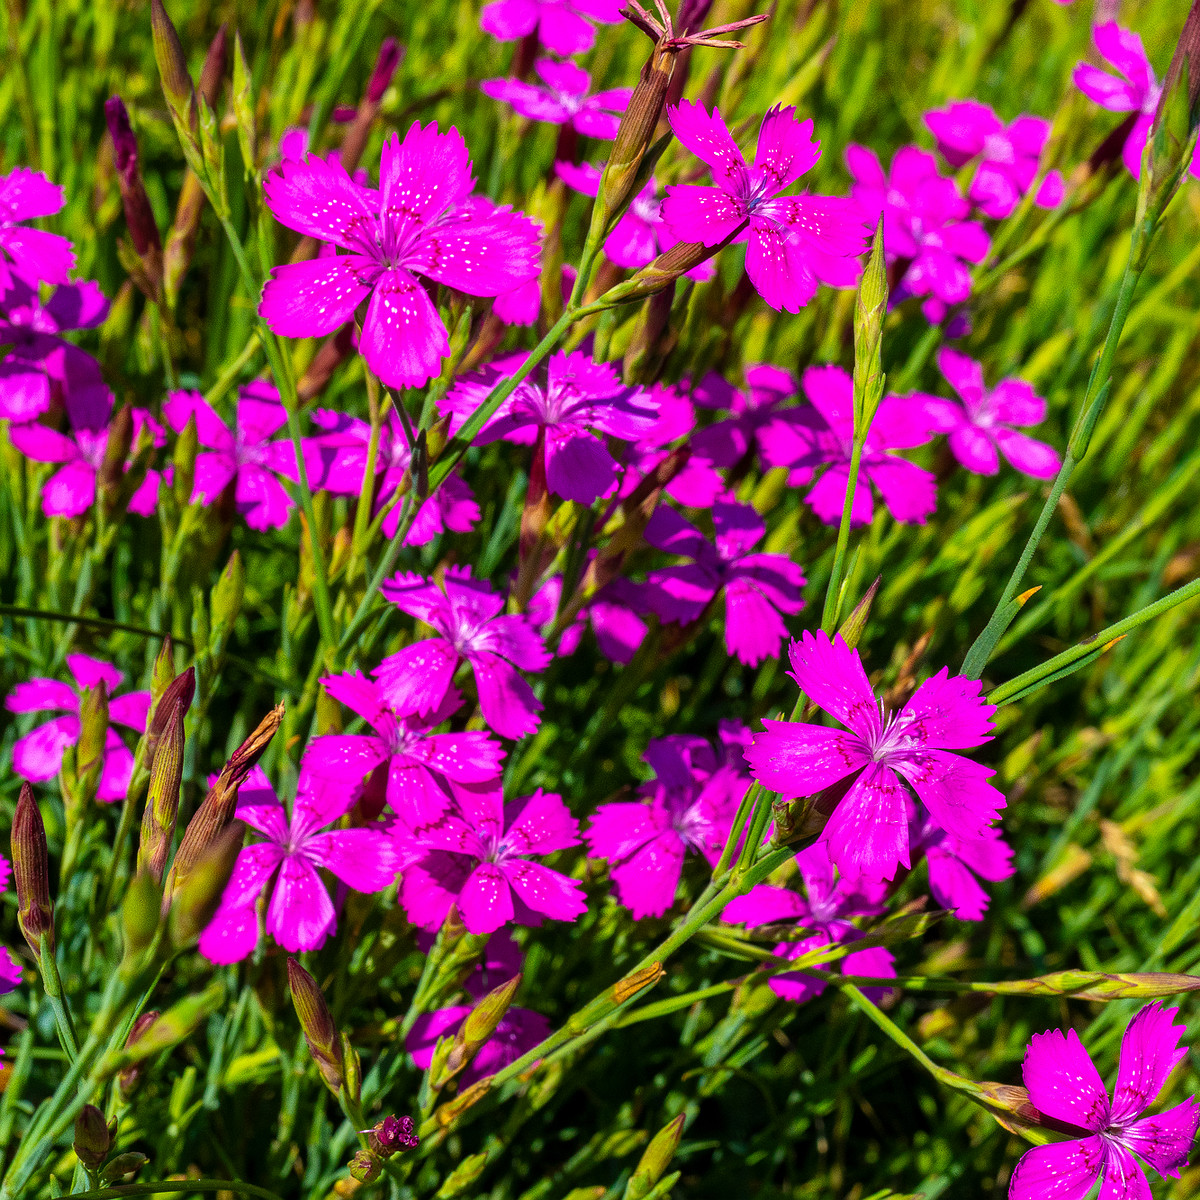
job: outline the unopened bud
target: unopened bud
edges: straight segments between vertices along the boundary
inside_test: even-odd
[[[160,899],[158,881],[147,871],[139,871],[130,883],[122,903],[121,915],[124,938],[124,950],[126,959],[132,959],[142,953],[151,945],[160,920]]]
[[[131,1097],[142,1077],[143,1069],[139,1063],[120,1071],[117,1079],[118,1089],[122,1098],[127,1101]],[[141,1014],[135,1021],[125,1044],[126,1049],[132,1047],[160,1017],[159,1011],[153,1010]]]
[[[625,1189],[624,1200],[643,1200],[650,1193],[669,1165],[679,1146],[685,1122],[685,1115],[681,1113],[659,1131],[647,1147]]]
[[[190,665],[185,671],[171,679],[164,687],[160,695],[155,699],[152,688],[152,709],[147,725],[144,759],[148,767],[152,768],[162,739],[178,707],[184,715],[190,707],[195,693],[195,669]],[[159,665],[156,660],[156,674]],[[165,647],[169,655],[169,645]]]
[[[311,1054],[326,1085],[336,1094],[344,1082],[344,1062],[339,1038],[330,1012],[319,987],[311,975],[293,958],[289,957],[287,968],[290,989],[296,1013]]]
[[[238,137],[245,170],[250,176],[255,172],[257,160],[257,131],[251,72],[245,57],[244,48],[239,32],[235,32],[233,72],[232,106],[237,124]]]
[[[620,122],[608,161],[600,181],[597,206],[607,217],[621,210],[633,195],[640,182],[639,171],[642,161],[654,138],[655,132],[661,118],[675,64],[675,52],[656,46],[641,70],[640,77]]]
[[[152,715],[170,683],[177,677],[174,665],[173,646],[171,638],[168,633],[163,638],[152,668],[150,689],[151,693],[151,711]]]
[[[194,485],[196,460],[199,452],[199,443],[195,413],[191,413],[183,430],[177,436],[173,454],[173,471],[172,490],[174,498],[181,508],[190,504]]]
[[[245,569],[240,553],[234,550],[211,592],[210,603],[214,634],[224,632],[226,636],[241,611],[244,596],[245,580]]]
[[[338,1035],[343,1059],[344,1081],[343,1086],[346,1096],[356,1104],[361,1100],[362,1081],[361,1060],[347,1033],[343,1031]]]
[[[138,1152],[127,1152],[114,1157],[103,1169],[99,1178],[102,1184],[118,1183],[125,1177],[137,1171],[149,1161],[146,1155]]]
[[[177,817],[185,751],[184,718],[184,704],[181,698],[175,702],[154,754],[142,823],[136,870],[148,872],[156,884],[161,883],[174,834]],[[185,673],[170,686],[187,678]]]
[[[48,851],[43,821],[30,783],[23,782],[11,827],[11,852],[14,881],[18,900],[18,925],[36,959],[40,960],[41,941],[44,936],[52,953],[54,948],[54,925],[49,883]]]
[[[625,302],[649,296],[666,288],[676,280],[710,258],[736,238],[745,228],[744,222],[719,244],[711,247],[698,243],[677,243],[640,270],[629,280],[615,287],[605,294],[612,302]]]
[[[210,44],[200,73],[197,90],[199,95],[210,108],[215,108],[219,97],[220,85],[226,70],[228,40],[226,23],[221,23]]]
[[[171,944],[177,949],[191,945],[211,921],[216,912],[241,850],[246,828],[241,822],[234,822],[218,834],[202,853],[181,884],[177,879],[170,895],[169,932]]]
[[[368,104],[379,105],[390,84],[401,57],[402,49],[396,37],[388,36],[382,43],[365,94],[365,99]]]
[[[159,287],[162,281],[162,245],[161,236],[147,195],[139,168],[137,143],[125,105],[119,96],[113,96],[105,103],[105,114],[109,133],[113,143],[118,182],[127,226],[133,246],[139,257],[151,289]]]
[[[854,436],[860,440],[865,437],[882,398],[885,379],[882,369],[882,331],[888,303],[888,291],[882,219],[876,228],[869,257],[858,288],[854,316]]]
[[[151,21],[154,49],[165,97],[177,121],[189,126],[195,107],[194,87],[187,66],[186,56],[177,32],[161,0],[151,0]]]
[[[83,690],[80,706],[80,734],[76,751],[76,770],[78,791],[73,798],[76,803],[85,802],[93,797],[97,788],[104,760],[109,722],[109,712],[107,686],[103,680],[99,680],[93,685]]]
[[[132,407],[124,402],[114,413],[109,425],[108,438],[97,479],[97,486],[110,507],[115,498],[124,473],[124,465],[129,455],[133,440],[133,424]]]
[[[111,1135],[102,1111],[94,1105],[85,1104],[75,1119],[73,1148],[80,1163],[89,1171],[96,1171],[103,1163],[111,1147]]]
[[[445,1061],[444,1069],[439,1078],[433,1080],[435,1086],[439,1086],[465,1068],[493,1034],[509,1008],[522,980],[522,974],[517,975],[485,995],[467,1016],[456,1034],[453,1045]]]
[[[880,586],[882,577],[878,576],[867,590],[863,597],[839,627],[837,634],[849,649],[856,647],[866,626],[874,600]]]

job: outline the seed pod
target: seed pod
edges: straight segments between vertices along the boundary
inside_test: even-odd
[[[336,1094],[344,1082],[344,1061],[339,1038],[330,1012],[319,987],[311,975],[293,958],[289,957],[287,965],[289,984],[296,1013],[311,1054],[326,1085]]]
[[[85,1104],[75,1119],[73,1147],[80,1163],[89,1171],[95,1171],[102,1165],[110,1150],[112,1139],[102,1111],[94,1105]]]
[[[36,959],[40,960],[41,938],[46,936],[51,953],[55,943],[53,913],[49,884],[48,851],[43,821],[30,783],[23,782],[11,827],[11,847],[14,881],[18,899],[18,925]]]

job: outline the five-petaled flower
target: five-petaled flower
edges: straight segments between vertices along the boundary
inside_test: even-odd
[[[619,126],[620,116],[630,101],[632,88],[620,87],[587,94],[590,78],[587,72],[573,63],[542,59],[535,64],[535,70],[546,86],[542,87],[517,79],[490,79],[480,83],[481,90],[491,98],[510,105],[518,114],[534,121],[558,125],[568,125],[579,134],[603,140],[613,140]]]
[[[661,214],[673,236],[684,242],[715,246],[736,234],[743,225],[747,226],[746,274],[767,304],[776,309],[797,313],[816,293],[823,262],[859,255],[865,248],[868,230],[861,210],[853,201],[829,197],[780,195],[818,162],[821,146],[812,138],[813,120],[797,121],[795,108],[774,107],[763,117],[754,167],[748,165],[717,109],[709,114],[702,104],[685,101],[667,111],[671,126],[681,143],[711,168],[715,186],[669,185]]]
[[[1122,1039],[1118,1072],[1111,1100],[1093,1062],[1074,1030],[1052,1030],[1032,1037],[1023,1062],[1023,1079],[1033,1105],[1042,1115],[1075,1128],[1078,1139],[1039,1146],[1027,1151],[1016,1167],[1009,1185],[1009,1200],[1083,1200],[1102,1179],[1101,1200],[1149,1200],[1150,1190],[1138,1156],[1163,1176],[1178,1178],[1188,1159],[1200,1119],[1200,1104],[1193,1096],[1162,1113],[1142,1116],[1188,1053],[1178,1043],[1186,1027],[1172,1023],[1179,1009],[1165,1009],[1157,1002],[1142,1009],[1129,1024]]]
[[[437,373],[450,348],[445,326],[418,275],[470,295],[494,297],[532,279],[539,271],[539,236],[529,218],[470,194],[474,186],[468,149],[456,128],[439,134],[436,124],[412,124],[403,142],[393,133],[383,145],[379,190],[355,183],[336,159],[310,155],[301,163],[285,161],[263,184],[267,206],[280,222],[308,236],[335,244],[347,253],[277,266],[265,286],[258,311],[273,331],[287,337],[322,337],[350,320],[358,305],[369,298],[359,346],[370,369],[386,384],[398,387],[420,386]]]
[[[983,701],[978,681],[950,676],[945,668],[921,684],[899,714],[889,714],[875,697],[856,650],[822,632],[806,634],[790,647],[791,674],[806,697],[850,728],[843,730],[807,723],[767,720],[746,754],[753,775],[765,787],[788,796],[810,796],[848,780],[844,794],[837,801],[824,832],[833,864],[848,878],[892,879],[898,866],[909,867],[908,799],[901,778],[909,783],[938,827],[958,838],[979,839],[1004,805],[1004,796],[986,782],[993,772],[952,751],[980,745],[991,739],[993,707]]]

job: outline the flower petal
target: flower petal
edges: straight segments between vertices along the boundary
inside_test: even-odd
[[[1113,1122],[1122,1122],[1140,1113],[1152,1103],[1165,1085],[1171,1072],[1186,1056],[1187,1050],[1179,1044],[1187,1026],[1173,1023],[1180,1011],[1176,1008],[1164,1008],[1161,1002],[1145,1006],[1133,1017],[1122,1039],[1119,1069],[1113,1095],[1111,1118]]]
[[[1027,1151],[1017,1165],[1009,1185],[1009,1200],[1085,1200],[1099,1176],[1105,1158],[1104,1145],[1098,1136],[1086,1139],[1039,1146]]]
[[[397,268],[384,272],[376,281],[363,325],[360,349],[372,371],[385,383],[395,387],[414,387],[422,385],[439,372],[442,359],[449,354],[449,343],[446,329],[426,290],[409,271]]]
[[[285,949],[293,953],[319,948],[336,926],[336,913],[325,886],[313,865],[301,855],[289,855],[282,860],[274,891],[267,911],[266,930]]]
[[[1048,1117],[1094,1131],[1102,1130],[1109,1124],[1110,1107],[1107,1093],[1093,1062],[1073,1029],[1064,1033],[1056,1029],[1033,1035],[1027,1048],[1022,1067],[1023,1080],[1035,1108]]]
[[[464,924],[469,932],[476,935],[493,933],[514,918],[512,891],[508,879],[498,866],[492,863],[480,863],[471,873],[457,897],[457,905]]]
[[[909,867],[907,800],[903,787],[893,772],[879,763],[861,773],[837,805],[826,826],[824,835],[832,862],[844,876],[854,879],[887,880],[894,878],[898,866]]]
[[[765,733],[755,734],[754,743],[743,752],[752,774],[765,788],[789,797],[810,796],[870,764],[870,756],[864,743],[854,734],[821,726],[764,719]]]
[[[879,704],[869,683],[858,652],[847,647],[841,636],[836,634],[832,639],[822,630],[815,634],[806,631],[799,641],[793,641],[789,649],[791,672],[801,691],[821,708],[838,719],[862,739],[869,741],[881,731]]]

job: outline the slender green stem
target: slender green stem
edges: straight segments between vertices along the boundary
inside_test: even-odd
[[[826,592],[821,625],[821,629],[831,636],[838,621],[841,586],[849,537],[851,521],[866,430],[856,431],[852,447],[846,491],[836,544],[833,564]]]
[[[268,1200],[283,1200],[278,1193],[245,1182],[208,1178],[182,1181],[166,1181],[121,1185],[74,1193],[75,1200],[119,1200],[119,1198],[202,1192],[225,1192]]]
[[[54,1013],[58,1034],[70,1061],[74,1062],[79,1053],[78,1041],[72,1017],[66,1004],[54,951],[47,935],[43,933],[40,944],[40,964],[45,991]]]

